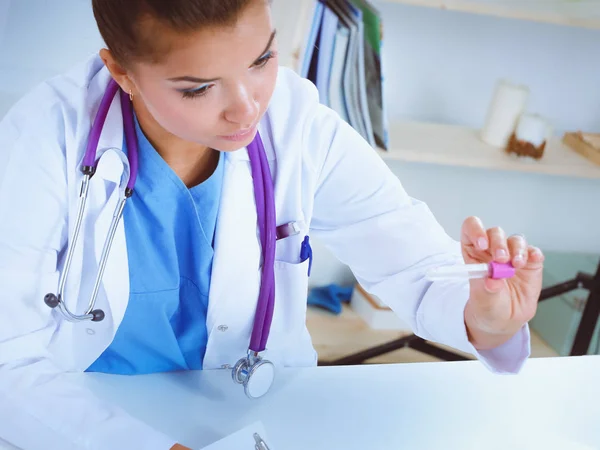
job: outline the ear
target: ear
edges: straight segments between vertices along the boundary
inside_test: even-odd
[[[128,73],[116,60],[110,50],[105,48],[99,51],[99,55],[115,81],[118,83],[123,91],[127,93],[137,94],[135,84],[130,77]]]

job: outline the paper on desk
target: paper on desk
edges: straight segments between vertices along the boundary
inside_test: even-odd
[[[263,424],[259,421],[228,436],[221,440],[201,449],[202,450],[229,450],[233,449],[240,450],[255,450],[256,441],[253,435],[257,432],[268,446],[269,450],[275,450],[267,435]]]
[[[506,431],[500,435],[492,431],[485,432],[478,436],[473,436],[468,445],[462,445],[460,450],[477,450],[481,449],[492,450],[519,450],[542,449],[581,450],[597,450],[598,446],[591,446],[585,443],[576,441],[566,436],[550,432],[546,429],[536,431],[528,428],[520,430]]]

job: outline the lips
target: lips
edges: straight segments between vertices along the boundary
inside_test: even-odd
[[[255,129],[256,131],[256,126],[253,126],[249,128],[238,132],[237,132],[233,134],[220,136],[223,139],[231,141],[241,141],[245,140],[254,134]]]

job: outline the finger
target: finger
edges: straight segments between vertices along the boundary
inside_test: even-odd
[[[540,248],[529,245],[528,248],[528,254],[527,269],[533,269],[542,267],[545,257]]]
[[[471,293],[478,292],[478,297],[480,300],[485,299],[486,302],[489,302],[489,305],[494,305],[496,300],[497,295],[501,293],[506,286],[506,279],[495,279],[488,277],[484,278],[478,278],[469,280],[471,287]]]
[[[471,216],[464,221],[461,230],[461,242],[463,246],[471,246],[477,250],[484,251],[489,248],[489,240],[485,229],[481,221],[478,217]]]
[[[524,237],[520,235],[514,235],[509,237],[507,243],[510,256],[512,264],[515,268],[522,268],[527,264],[528,258],[529,253],[527,243]]]
[[[497,294],[501,292],[504,288],[506,284],[506,281],[502,279],[498,279],[486,278],[484,281],[484,286],[486,291],[490,294]]]
[[[498,262],[508,262],[510,259],[507,242],[506,235],[502,228],[498,227],[487,230],[488,237],[490,244],[490,251],[493,259]]]

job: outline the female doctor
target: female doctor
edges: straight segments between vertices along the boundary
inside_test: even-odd
[[[0,326],[0,440],[23,449],[181,449],[176,436],[165,436],[67,380],[66,373],[88,371],[131,375],[174,370],[226,369],[244,386],[254,369],[268,379],[277,366],[312,366],[318,360],[305,325],[307,282],[311,263],[310,238],[317,237],[352,270],[363,287],[390,305],[420,336],[471,353],[494,372],[517,373],[530,353],[528,322],[534,315],[541,287],[543,254],[519,236],[506,236],[500,228],[486,229],[477,217],[465,219],[459,243],[449,238],[424,204],[408,196],[397,179],[364,140],[335,113],[320,104],[315,86],[277,64],[277,43],[267,0],[92,0],[96,19],[107,48],[70,72],[45,82],[16,104],[0,124],[0,147],[5,155],[0,172],[0,284],[3,298]],[[510,278],[430,281],[424,276],[431,267],[490,262],[512,263],[517,272]]]

